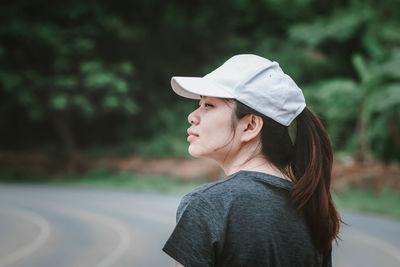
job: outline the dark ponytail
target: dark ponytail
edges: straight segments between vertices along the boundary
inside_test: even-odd
[[[293,174],[294,184],[289,196],[289,202],[296,207],[297,212],[305,214],[311,231],[314,244],[324,252],[330,251],[332,242],[338,236],[340,219],[330,194],[331,174],[333,159],[333,154],[331,144],[327,133],[322,123],[316,115],[306,107],[297,118],[297,130],[296,139],[294,145],[294,153],[293,158],[290,164],[290,168]]]
[[[295,120],[297,131],[294,143],[292,142],[288,131],[288,127],[282,125],[260,113],[237,101],[235,113],[239,119],[249,114],[254,114],[263,118],[263,127],[261,131],[261,137],[262,151],[269,161],[278,168],[293,181],[293,186],[289,194],[288,203],[293,206],[299,214],[304,214],[308,224],[314,245],[323,253],[328,253],[331,249],[332,241],[336,239],[339,231],[339,227],[340,219],[333,202],[330,193],[331,173],[333,158],[332,148],[326,131],[323,125],[316,115],[306,107]]]

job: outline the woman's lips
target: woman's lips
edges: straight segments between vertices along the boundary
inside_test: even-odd
[[[190,142],[194,139],[199,136],[199,135],[192,131],[193,130],[188,129],[187,132],[189,136],[187,137],[187,141]]]
[[[187,138],[187,141],[190,142],[194,140],[197,136],[191,135],[190,134]]]

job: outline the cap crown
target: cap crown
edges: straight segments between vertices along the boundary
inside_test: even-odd
[[[283,72],[278,63],[259,56],[248,54],[233,56],[221,66],[202,78],[212,81],[217,84],[225,90],[231,92],[235,99],[284,125],[288,126],[292,121],[305,107],[305,100],[301,90],[291,78]]]
[[[218,68],[203,77],[172,77],[171,81],[171,85],[174,91],[178,94],[185,97],[197,99],[201,96],[206,96],[226,98],[233,98],[237,100],[283,125],[288,126],[306,106],[304,97],[302,91],[290,77],[284,73],[277,62],[274,62],[262,57],[250,54],[241,54],[231,58]]]

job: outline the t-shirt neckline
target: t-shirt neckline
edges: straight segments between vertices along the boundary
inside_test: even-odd
[[[290,190],[293,185],[293,182],[286,180],[275,175],[270,174],[262,172],[247,170],[241,170],[237,172],[230,175],[225,178],[227,179],[241,174],[245,174],[246,176],[250,176],[256,179],[258,179],[276,187],[283,188],[289,190]]]

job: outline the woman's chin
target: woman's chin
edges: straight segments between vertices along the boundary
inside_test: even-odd
[[[201,151],[194,146],[192,145],[190,145],[188,149],[188,153],[193,157],[200,158],[204,158],[203,152],[202,154]]]
[[[189,145],[188,152],[192,157],[197,157],[195,158],[199,157],[198,153],[196,153],[195,149],[191,149],[191,148]]]

